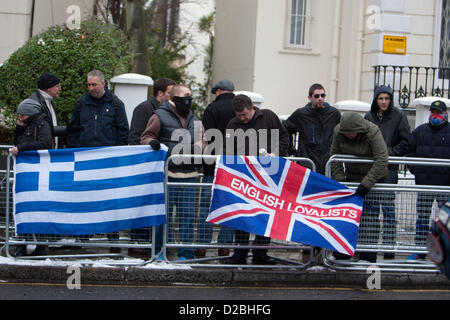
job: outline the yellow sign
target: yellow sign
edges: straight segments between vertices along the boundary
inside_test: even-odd
[[[383,53],[390,54],[406,54],[406,45],[407,41],[406,36],[396,36],[384,35],[383,48]]]

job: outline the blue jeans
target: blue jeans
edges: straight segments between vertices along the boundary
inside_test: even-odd
[[[448,196],[444,194],[435,194],[431,193],[419,192],[417,198],[416,208],[417,210],[416,230],[415,241],[416,245],[421,246],[425,246],[426,242],[426,237],[430,230],[430,217],[434,200],[435,198],[440,208],[445,204],[448,199]]]
[[[395,198],[395,194],[392,192],[388,192],[382,194],[380,201],[382,211],[383,215],[383,244],[386,244],[395,245],[396,229],[395,204],[394,206]],[[398,184],[398,168],[389,168],[387,177],[379,181],[381,183]]]
[[[165,204],[168,206],[167,221],[167,240],[170,244],[174,242],[174,231],[172,217],[175,208],[176,216],[178,221],[179,233],[179,243],[189,244],[193,242],[194,230],[194,225],[193,227],[195,212],[194,207],[195,209],[196,187],[173,185],[168,185],[168,203]],[[156,227],[155,251],[159,252],[162,246],[164,225]],[[193,248],[180,248],[178,251],[178,257],[183,257],[189,259],[194,258]],[[185,183],[192,183],[197,180],[194,178],[173,178],[169,177],[168,182]]]
[[[198,231],[197,238],[197,242],[202,243],[211,243],[212,237],[212,224],[206,221],[209,214],[210,209],[211,197],[211,191],[212,187],[206,187],[206,186],[201,189],[199,209],[199,217],[197,225]],[[221,226],[218,237],[218,243],[227,244],[231,244],[233,241],[233,236],[234,230],[226,226]],[[203,183],[212,183],[215,177],[210,175],[205,175],[202,180]]]
[[[375,192],[371,192],[366,195],[364,200],[360,222],[359,231],[358,241],[362,244],[371,245],[376,245],[378,242],[379,233],[380,229],[379,212],[379,203]]]

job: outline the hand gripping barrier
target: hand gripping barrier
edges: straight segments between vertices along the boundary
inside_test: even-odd
[[[375,265],[384,271],[395,272],[439,272],[431,261],[423,259],[427,252],[425,241],[429,226],[441,203],[445,202],[450,196],[450,186],[415,185],[413,176],[409,174],[409,179],[399,179],[399,184],[389,184],[377,183],[365,198],[363,212],[361,218],[355,257],[349,259],[335,258],[330,251],[324,250],[322,256],[324,265],[334,269],[345,270],[367,270],[368,262],[357,259],[361,253],[372,252],[378,254],[378,259]],[[441,166],[450,167],[450,160],[446,159],[395,157],[389,157],[389,165]],[[331,177],[331,163],[335,162],[350,163],[372,163],[373,159],[360,158],[349,155],[333,155],[329,160],[326,167],[326,176]],[[350,188],[356,188],[360,183],[343,182]]]

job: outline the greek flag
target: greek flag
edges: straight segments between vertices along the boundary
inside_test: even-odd
[[[84,148],[29,151],[19,153],[14,162],[14,220],[17,234],[32,233],[39,234],[78,235],[114,232],[126,229],[159,225],[165,223],[164,179],[163,174],[167,148],[163,145],[161,150],[154,151],[148,146],[118,146],[114,147]]]

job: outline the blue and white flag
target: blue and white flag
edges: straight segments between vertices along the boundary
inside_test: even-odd
[[[32,233],[39,234],[78,235],[114,232],[126,229],[159,225],[165,223],[164,166],[167,148],[162,145],[162,150],[154,151],[148,146],[126,146],[28,151],[19,153],[14,162],[14,219],[17,234]]]

